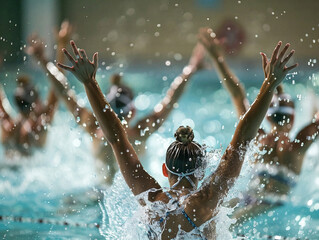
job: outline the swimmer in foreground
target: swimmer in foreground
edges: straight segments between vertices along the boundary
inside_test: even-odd
[[[182,231],[187,232],[199,239],[215,238],[215,231],[212,227],[201,232],[200,227],[211,221],[211,226],[214,222],[214,217],[218,212],[218,208],[239,174],[243,163],[243,157],[250,142],[256,135],[260,125],[266,113],[276,88],[285,77],[289,70],[293,69],[295,65],[287,68],[284,64],[281,64],[282,52],[278,55],[281,43],[276,46],[271,61],[267,62],[265,69],[267,74],[255,101],[239,122],[232,139],[224,154],[216,171],[210,174],[204,183],[198,187],[199,176],[196,172],[204,169],[203,163],[204,153],[202,148],[197,142],[193,141],[194,135],[191,127],[180,127],[175,133],[176,141],[171,144],[167,150],[165,163],[163,165],[163,174],[168,177],[170,188],[167,192],[158,184],[156,180],[145,171],[135,151],[130,142],[125,128],[103,95],[95,78],[98,65],[98,54],[94,53],[92,63],[83,49],[78,50],[74,42],[70,42],[76,58],[71,57],[70,52],[64,51],[73,66],[68,66],[58,63],[58,66],[73,73],[79,81],[83,83],[90,103],[106,138],[113,150],[121,171],[127,184],[135,196],[139,196],[140,203],[143,207],[149,202],[156,202],[156,206],[162,206],[162,212],[151,208],[147,210],[149,217],[149,230],[148,235],[150,239],[172,239],[178,237]],[[146,194],[146,199],[140,196]]]
[[[271,125],[271,131],[267,134],[263,129],[259,129],[259,134],[257,140],[260,150],[266,154],[262,155],[257,155],[255,160],[254,175],[250,184],[248,192],[242,198],[239,207],[235,210],[234,215],[238,220],[238,223],[258,214],[263,213],[275,207],[282,205],[292,189],[296,184],[297,178],[301,171],[304,158],[307,150],[318,136],[319,130],[319,118],[318,113],[310,123],[301,129],[294,139],[289,138],[289,134],[293,126],[295,114],[295,108],[294,103],[290,96],[283,91],[283,87],[281,85],[277,87],[277,92],[273,98],[267,113],[266,118]],[[219,74],[222,83],[231,96],[237,112],[238,117],[242,116],[249,108],[249,104],[243,87],[236,76],[232,73],[227,64],[221,50],[221,44],[215,37],[211,29],[203,28],[200,32],[200,39],[212,57],[215,67]],[[268,60],[265,54],[261,53],[263,61],[263,68],[266,78],[269,64],[272,60]],[[282,60],[282,65],[285,65],[293,55],[294,51],[293,49],[288,56]],[[288,49],[290,45],[286,44],[279,57],[281,60]]]
[[[136,110],[133,103],[133,94],[131,89],[123,84],[119,74],[113,75],[110,80],[111,86],[106,97],[117,117],[124,122],[125,126],[130,142],[135,143],[134,147],[138,154],[142,154],[145,148],[145,144],[148,137],[160,127],[174,108],[174,106],[182,95],[192,75],[202,68],[205,50],[201,44],[197,44],[194,49],[188,65],[184,69],[181,75],[175,78],[165,96],[160,103],[155,106],[153,112],[140,120],[133,126],[128,125],[135,115]],[[55,87],[58,95],[64,102],[69,110],[73,115],[77,123],[93,138],[93,152],[97,160],[96,162],[100,177],[103,177],[100,182],[110,185],[118,168],[111,146],[107,142],[101,128],[92,112],[78,103],[74,93],[70,90],[65,77],[58,76],[50,78],[51,82]],[[46,71],[51,75],[59,75],[52,65],[45,67]],[[74,60],[71,56],[67,54],[68,60]],[[72,47],[74,48],[73,42]]]

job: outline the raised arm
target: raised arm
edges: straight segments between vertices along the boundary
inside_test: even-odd
[[[45,57],[44,52],[45,52],[44,48],[44,44],[41,40],[37,35],[31,35],[29,39],[29,45],[26,51],[29,55],[33,56],[40,64],[45,70],[47,65],[48,61]],[[40,114],[44,114],[47,124],[51,123],[53,120],[54,115],[57,109],[58,103],[58,99],[53,88],[51,86],[47,99],[46,104],[44,108],[41,112]]]
[[[70,39],[72,32],[72,27],[68,21],[63,21],[60,30],[56,33],[57,43],[56,58],[58,62],[63,63],[65,62],[64,54],[61,50],[66,47],[67,43]],[[30,45],[27,51],[29,54],[34,56],[39,62],[44,70],[48,73],[47,65],[49,61],[45,58],[43,42],[34,34],[29,40]],[[46,106],[43,112],[45,115],[45,119],[48,124],[52,122],[55,113],[57,108],[58,103],[58,99],[55,92],[54,87],[51,88],[48,94]],[[49,78],[53,78],[51,74],[49,74]],[[62,69],[59,70],[63,73]]]
[[[50,92],[48,96],[48,105],[47,103],[49,113],[50,115],[50,110],[54,111],[52,106],[56,99],[55,98],[56,94],[63,100],[68,109],[74,117],[77,123],[81,126],[93,137],[94,137],[97,129],[96,120],[92,113],[85,108],[81,107],[78,103],[74,93],[70,89],[66,78],[53,63],[48,61],[44,55],[44,50],[42,42],[38,39],[30,41],[28,51],[28,53],[34,56],[41,64],[44,70],[48,75],[48,77],[53,87]],[[61,59],[63,57],[58,57]],[[52,90],[55,90],[54,93]]]
[[[57,41],[56,57],[57,61],[61,63],[65,63],[65,58],[62,49],[66,47],[67,43],[70,39],[70,37],[72,33],[72,27],[68,21],[63,21],[60,29],[56,35]],[[45,112],[47,123],[51,123],[52,121],[57,108],[58,103],[58,99],[55,92],[54,86],[52,86],[50,90],[48,95],[46,107]],[[42,55],[40,55],[38,59],[45,70],[48,71],[47,68],[48,61],[44,56],[43,52],[42,50]],[[53,78],[51,74],[49,74],[49,78]],[[63,69],[59,69],[62,73],[63,73]]]
[[[270,60],[268,62],[266,55],[262,53],[263,64],[266,69],[267,75],[260,89],[260,91],[254,102],[248,110],[240,120],[236,129],[233,137],[223,156],[217,169],[211,176],[208,182],[201,190],[202,194],[207,197],[206,199],[208,203],[207,207],[214,209],[228,192],[230,188],[240,173],[246,151],[247,146],[252,139],[256,136],[259,127],[266,113],[272,98],[274,91],[278,85],[282,82],[289,70],[296,68],[297,64],[287,67],[285,65],[294,53],[294,49],[286,58],[282,59],[289,46],[288,43],[278,55],[281,44],[281,42],[279,42],[276,47]]]
[[[154,132],[160,127],[167,118],[173,109],[175,104],[179,100],[183,93],[187,85],[190,80],[191,76],[203,67],[203,62],[205,51],[201,44],[198,44],[194,47],[193,52],[188,65],[184,68],[182,73],[177,77],[174,80],[171,84],[167,92],[165,97],[154,107],[154,111],[149,115],[140,120],[130,131],[136,138],[141,140],[145,140]],[[141,131],[146,130],[144,129],[148,129],[147,134],[141,135]]]
[[[135,196],[152,188],[161,189],[160,185],[145,171],[128,139],[125,131],[120,121],[109,105],[101,91],[95,77],[98,65],[98,53],[94,54],[92,62],[88,60],[87,56],[84,50],[82,49],[78,51],[77,47],[73,41],[71,41],[71,45],[76,58],[74,59],[67,50],[63,50],[73,66],[71,67],[58,63],[58,66],[73,73],[77,79],[83,83],[89,100],[98,121],[103,131],[105,136],[112,147],[121,171],[126,182]]]
[[[8,101],[1,85],[0,86],[0,123],[2,127],[2,131],[9,133],[14,127],[14,122],[10,115],[9,115],[5,109],[4,104],[5,101]],[[4,132],[2,132],[2,138],[3,142],[5,138],[6,133],[5,135]]]
[[[233,103],[236,108],[237,113],[238,117],[244,114],[249,109],[249,104],[244,88],[235,74],[231,70],[228,65],[224,57],[220,41],[216,37],[216,35],[211,28],[201,28],[199,32],[199,40],[205,47],[209,53],[213,61],[214,66],[217,71],[220,78],[222,84],[227,90],[230,94],[232,98]]]
[[[65,56],[62,51],[63,48],[67,48],[66,47],[71,38],[72,32],[73,32],[73,28],[69,21],[66,20],[62,22],[60,30],[56,33],[57,44],[56,57],[56,61],[63,64],[64,62],[65,64]],[[60,70],[63,74],[63,69],[60,68]]]
[[[294,142],[293,143],[293,150],[296,151],[296,154],[300,154],[304,155],[313,142],[318,138],[319,132],[319,112],[317,112],[314,117],[314,118],[311,123],[306,126],[302,129],[299,132],[296,137]]]

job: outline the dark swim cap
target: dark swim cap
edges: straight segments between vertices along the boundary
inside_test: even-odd
[[[111,77],[111,84],[112,84],[108,93],[106,96],[106,98],[110,105],[113,110],[118,116],[121,119],[125,117],[129,114],[129,112],[135,109],[133,102],[134,97],[131,89],[120,82],[121,78],[120,74],[116,74]]]
[[[32,103],[36,102],[38,98],[38,93],[35,88],[30,82],[29,78],[25,76],[21,76],[23,77],[19,77],[17,81],[18,85],[15,91],[14,95],[15,101],[18,107],[21,112],[26,113],[30,112],[32,108]]]
[[[201,166],[203,162],[204,152],[201,145],[194,141],[193,142],[194,135],[193,130],[189,126],[183,127],[185,126],[180,126],[177,130],[174,136],[175,136],[176,140],[168,147],[166,155],[166,159],[165,163],[168,170],[170,172],[177,175],[185,174],[188,175],[193,174],[195,170]]]

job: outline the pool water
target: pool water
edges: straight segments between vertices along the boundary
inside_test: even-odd
[[[97,185],[97,178],[94,168],[94,159],[91,155],[91,138],[79,128],[72,117],[61,103],[53,124],[49,129],[48,140],[45,148],[37,152],[31,159],[11,160],[4,158],[4,149],[0,146],[1,161],[0,166],[0,216],[7,217],[0,220],[0,236],[4,239],[145,239],[145,227],[136,220],[143,214],[137,202],[126,185],[121,174],[117,174],[114,186],[106,189]],[[237,118],[228,94],[221,86],[214,71],[203,71],[194,76],[185,93],[168,119],[158,131],[148,139],[146,153],[141,160],[147,171],[159,181],[161,185],[168,187],[168,183],[159,170],[165,158],[166,147],[172,142],[174,133],[179,125],[188,125],[193,127],[196,141],[206,144],[214,157],[207,171],[213,171],[218,163],[218,159],[229,142],[235,129]],[[298,184],[293,191],[287,204],[244,224],[238,231],[249,239],[260,239],[264,236],[274,235],[310,239],[319,239],[319,163],[318,159],[319,143],[314,143],[308,152]],[[135,120],[152,111],[152,108],[164,95],[174,77],[181,71],[181,66],[162,67],[148,66],[146,70],[139,66],[123,69],[125,82],[132,87],[136,95],[135,103],[138,110]],[[306,75],[289,75],[285,83],[285,88],[296,101],[297,114],[292,136],[305,124],[311,120],[312,105],[307,85],[313,85]],[[244,69],[235,68],[239,78],[243,80],[250,100],[254,99],[262,82],[261,68]],[[241,175],[227,199],[237,196],[239,191],[245,191],[252,169],[246,160]],[[229,209],[221,209],[219,216],[222,220],[218,227],[218,239],[230,239],[236,235],[229,232],[227,228],[232,222],[227,216]],[[1,81],[10,100],[12,100],[16,71],[8,71],[1,73]],[[48,90],[48,84],[44,74],[36,70],[29,73],[34,79],[44,98]],[[72,76],[67,75],[82,104],[89,106],[82,86]],[[112,72],[99,69],[97,78],[103,90],[108,88],[108,78]],[[28,221],[18,222],[12,217],[22,217]],[[39,223],[39,219],[50,222],[50,224]],[[97,200],[104,195],[102,201]]]

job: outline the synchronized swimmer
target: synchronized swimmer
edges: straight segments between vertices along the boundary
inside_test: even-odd
[[[271,130],[268,134],[261,128],[259,129],[256,141],[260,149],[260,153],[264,152],[265,154],[256,156],[254,163],[254,171],[248,191],[241,196],[239,207],[235,210],[234,215],[238,223],[249,219],[249,218],[265,212],[275,207],[283,205],[292,188],[295,186],[299,174],[300,174],[306,152],[318,136],[319,130],[319,119],[316,114],[314,119],[297,133],[295,139],[290,139],[289,134],[294,124],[295,112],[294,102],[289,94],[284,93],[282,85],[279,85],[268,109],[266,117],[271,126]],[[249,108],[249,103],[244,89],[237,77],[232,72],[228,66],[222,51],[222,44],[214,33],[212,38],[212,29],[204,28],[200,30],[200,40],[209,52],[222,83],[229,93],[235,106],[239,118],[247,112]],[[291,44],[286,44],[278,58],[282,59],[281,65],[284,66],[294,54],[294,49],[284,59],[283,57]],[[267,76],[269,61],[264,53],[261,53],[263,61],[263,68],[265,79]],[[297,66],[296,64],[286,69],[289,70]],[[280,46],[283,43],[279,42]]]

